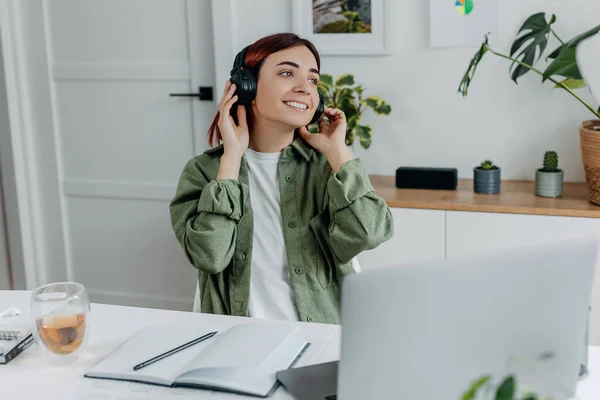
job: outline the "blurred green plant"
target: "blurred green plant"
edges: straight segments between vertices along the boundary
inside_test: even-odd
[[[318,91],[323,95],[326,106],[332,108],[338,108],[344,112],[347,120],[347,126],[345,142],[348,145],[352,145],[357,137],[363,148],[367,149],[370,147],[372,139],[372,130],[370,126],[360,124],[362,115],[366,109],[371,109],[378,115],[389,115],[391,111],[391,106],[385,101],[377,96],[369,96],[363,99],[364,89],[362,85],[355,85],[355,80],[353,74],[345,74],[339,75],[335,80],[330,74],[322,74],[318,86]],[[308,127],[310,132],[318,132],[318,124],[314,124]]]
[[[479,394],[485,390],[488,395],[485,399],[490,400],[543,400],[534,393],[527,393],[522,397],[518,397],[516,393],[516,378],[512,375],[506,376],[498,386],[494,387],[491,381],[491,377],[489,375],[485,375],[473,381],[471,385],[462,395],[461,400],[471,400],[480,399]]]
[[[479,165],[479,169],[486,170],[494,170],[499,168],[490,160],[486,160],[480,163],[482,164]]]

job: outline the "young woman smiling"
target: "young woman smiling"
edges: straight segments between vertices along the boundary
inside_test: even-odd
[[[362,251],[375,248],[393,235],[393,222],[390,210],[383,199],[376,195],[361,160],[353,157],[345,144],[346,118],[342,110],[325,107],[317,90],[321,58],[312,43],[291,33],[282,33],[264,37],[247,47],[238,54],[218,107],[218,112],[209,130],[209,145],[219,144],[191,160],[184,167],[175,196],[170,205],[171,220],[175,234],[191,264],[198,269],[202,312],[273,319],[282,319],[339,324],[342,281],[345,275],[353,272],[352,261]],[[305,126],[317,119],[321,131],[311,135]]]

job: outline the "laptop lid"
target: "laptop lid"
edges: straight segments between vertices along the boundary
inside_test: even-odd
[[[596,238],[572,241],[487,253],[441,261],[370,270],[345,278],[342,294],[342,335],[338,382],[338,398],[343,400],[386,399],[458,399],[476,378],[489,373],[495,383],[509,373],[514,373],[521,388],[527,385],[542,395],[552,395],[555,400],[574,396],[584,346],[594,270],[597,260],[598,244]]]

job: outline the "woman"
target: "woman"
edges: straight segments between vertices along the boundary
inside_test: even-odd
[[[263,318],[329,323],[340,323],[340,290],[343,277],[352,271],[352,259],[364,250],[373,249],[393,235],[393,223],[390,211],[384,200],[376,195],[360,159],[353,159],[345,143],[346,119],[342,110],[324,107],[317,91],[319,77],[320,59],[315,47],[309,42],[289,32],[262,38],[239,53],[218,107],[218,112],[209,130],[209,144],[223,142],[189,161],[183,169],[176,194],[170,205],[171,219],[175,234],[191,264],[198,269],[202,312]],[[312,134],[305,128],[322,111],[329,121],[319,118],[320,133]],[[243,87],[238,88],[230,80],[238,81]],[[246,78],[240,78],[239,74],[252,74]]]

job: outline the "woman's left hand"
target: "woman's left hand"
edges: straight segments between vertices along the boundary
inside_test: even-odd
[[[318,121],[320,133],[311,134],[306,127],[299,128],[299,132],[307,143],[324,154],[334,171],[337,172],[341,166],[351,159],[351,153],[345,143],[347,124],[345,114],[339,109],[325,107],[324,111],[324,115],[328,117],[329,123],[322,118]]]

